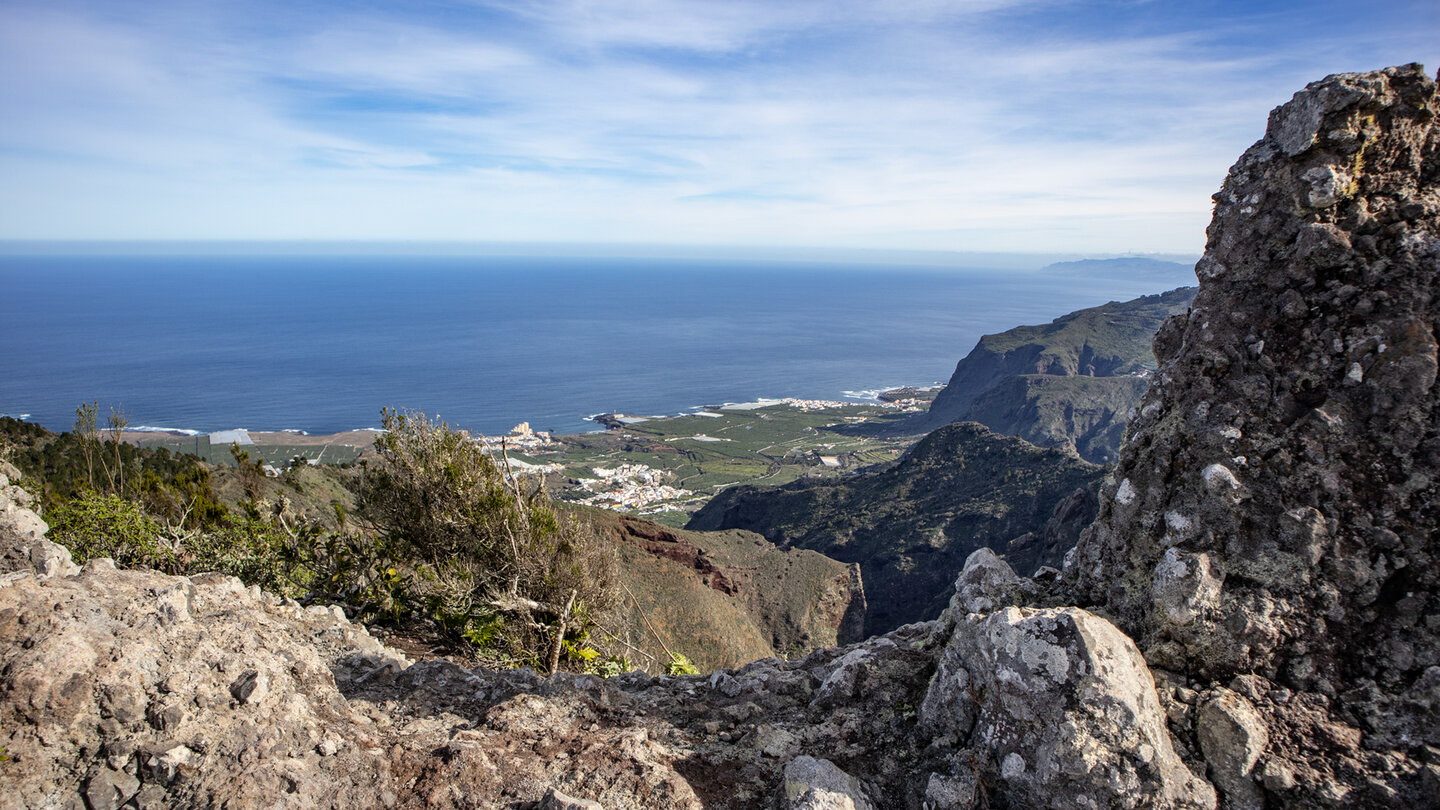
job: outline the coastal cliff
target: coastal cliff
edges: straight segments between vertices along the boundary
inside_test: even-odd
[[[926,412],[909,419],[904,429],[925,432],[960,420],[979,422],[1002,434],[1019,436],[1038,446],[1063,448],[1094,464],[1113,462],[1129,411],[1139,402],[1156,361],[1150,349],[1153,336],[1167,317],[1185,312],[1195,294],[1195,287],[1183,287],[1163,293],[1079,310],[1042,325],[1023,326],[983,337],[960,363]],[[1122,265],[1135,260],[1113,260]]]
[[[1431,808],[1440,786],[1440,571],[1434,475],[1440,467],[1435,287],[1440,271],[1440,137],[1436,85],[1418,65],[1327,77],[1273,112],[1265,138],[1240,158],[1220,192],[1194,309],[1159,332],[1157,378],[1133,424],[1095,524],[1083,534],[1058,581],[1025,579],[987,548],[969,555],[941,618],[793,661],[766,659],[708,676],[611,678],[463,668],[447,661],[412,663],[326,607],[304,608],[216,574],[181,578],[91,561],[78,571],[0,468],[0,560],[0,730],[0,796],[12,807],[184,807],[905,808]]]

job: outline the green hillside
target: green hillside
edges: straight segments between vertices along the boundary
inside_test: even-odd
[[[741,486],[723,491],[694,517],[687,528],[705,530],[740,528],[758,532],[783,548],[809,548],[840,561],[860,564],[868,602],[866,634],[881,633],[905,623],[933,617],[943,607],[966,557],[982,545],[1004,553],[1017,569],[1029,574],[1042,565],[1056,565],[1094,514],[1093,490],[1103,469],[1058,450],[1038,448],[1023,440],[999,435],[976,423],[957,423],[931,433],[897,464],[866,470],[841,479],[796,481],[780,487]]]
[[[798,653],[860,640],[865,595],[856,568],[802,549],[781,550],[756,533],[737,531],[707,533],[668,528],[636,517],[569,504],[556,507],[591,526],[613,546],[625,592],[618,608],[600,621],[604,636],[594,640],[608,652],[625,655],[636,666],[664,673],[670,652],[683,654],[705,670],[738,665],[760,658]],[[306,555],[306,543],[323,543],[331,531],[368,535],[373,529],[358,516],[356,491],[361,471],[353,466],[296,464],[282,474],[268,474],[256,463],[221,465],[163,448],[106,441],[98,450],[120,457],[87,465],[81,441],[72,433],[56,433],[12,418],[0,418],[0,456],[19,466],[48,516],[65,514],[72,504],[91,502],[97,489],[123,494],[123,500],[134,504],[136,520],[186,544],[220,547],[220,552],[181,557],[232,566],[223,570],[241,577],[268,559],[276,569],[262,585],[277,588],[288,562]],[[393,639],[415,654],[464,654],[464,648],[422,626],[404,622]],[[239,538],[255,564],[241,564],[226,544]],[[324,598],[299,589],[286,593],[303,600]],[[316,525],[319,535],[288,531]],[[120,564],[141,564],[139,551]],[[104,549],[108,555],[123,557],[124,549]],[[125,472],[123,489],[117,477],[121,467]],[[283,513],[283,527],[270,522]],[[174,562],[183,573],[188,562]]]
[[[686,652],[703,670],[731,667],[764,657],[796,655],[861,640],[865,601],[858,570],[813,551],[796,548],[781,550],[757,533],[735,530],[704,532],[668,528],[631,516],[600,510],[586,510],[587,517],[605,530],[620,551],[620,567],[629,592],[610,630],[642,652],[632,657],[639,666],[663,660],[666,648]]]

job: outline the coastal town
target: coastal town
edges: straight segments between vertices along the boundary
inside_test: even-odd
[[[656,506],[689,497],[694,493],[665,483],[673,475],[665,470],[655,469],[643,464],[630,464],[626,463],[612,468],[602,467],[590,468],[597,478],[578,478],[582,490],[595,494],[574,501],[583,504],[647,514],[658,511],[667,511]]]
[[[642,464],[622,463],[612,467],[596,466],[588,469],[595,477],[578,477],[574,479],[579,491],[592,494],[569,498],[574,502],[598,507],[645,514],[666,510],[656,505],[680,500],[693,495],[690,491],[672,486],[666,482],[673,474]],[[537,455],[555,455],[564,447],[546,431],[534,431],[527,422],[522,422],[504,436],[477,435],[473,438],[489,451],[512,473],[524,475],[563,473],[566,466],[556,462],[538,463],[509,455],[513,453],[533,458]]]
[[[473,438],[488,450],[499,451],[511,451],[527,453],[541,452],[559,447],[548,431],[534,431],[528,422],[520,422],[508,434],[501,436],[493,436],[478,434]]]

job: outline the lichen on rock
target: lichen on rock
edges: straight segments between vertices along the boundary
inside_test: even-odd
[[[1011,606],[985,615],[972,613],[961,620],[951,636],[922,707],[922,723],[937,732],[955,717],[966,717],[969,737],[961,755],[999,763],[994,771],[1008,800],[1020,807],[1045,808],[1214,808],[1214,789],[1190,772],[1173,750],[1150,672],[1134,644],[1106,620],[1077,608],[1025,609]]]

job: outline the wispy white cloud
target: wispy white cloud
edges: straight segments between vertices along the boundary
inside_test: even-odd
[[[1023,250],[1199,250],[1212,192],[1231,161],[1262,132],[1265,113],[1306,81],[1327,73],[1437,56],[1435,25],[1383,13],[1344,35],[1296,23],[1297,15],[1323,16],[1329,2],[1195,19],[1163,16],[1162,4],[1095,4],[1010,0],[957,4],[937,0],[748,2],[537,0],[356,11],[345,5],[290,7],[238,0],[197,11],[159,3],[117,14],[113,5],[13,3],[0,9],[0,175],[0,238],[334,238],[596,240]]]

